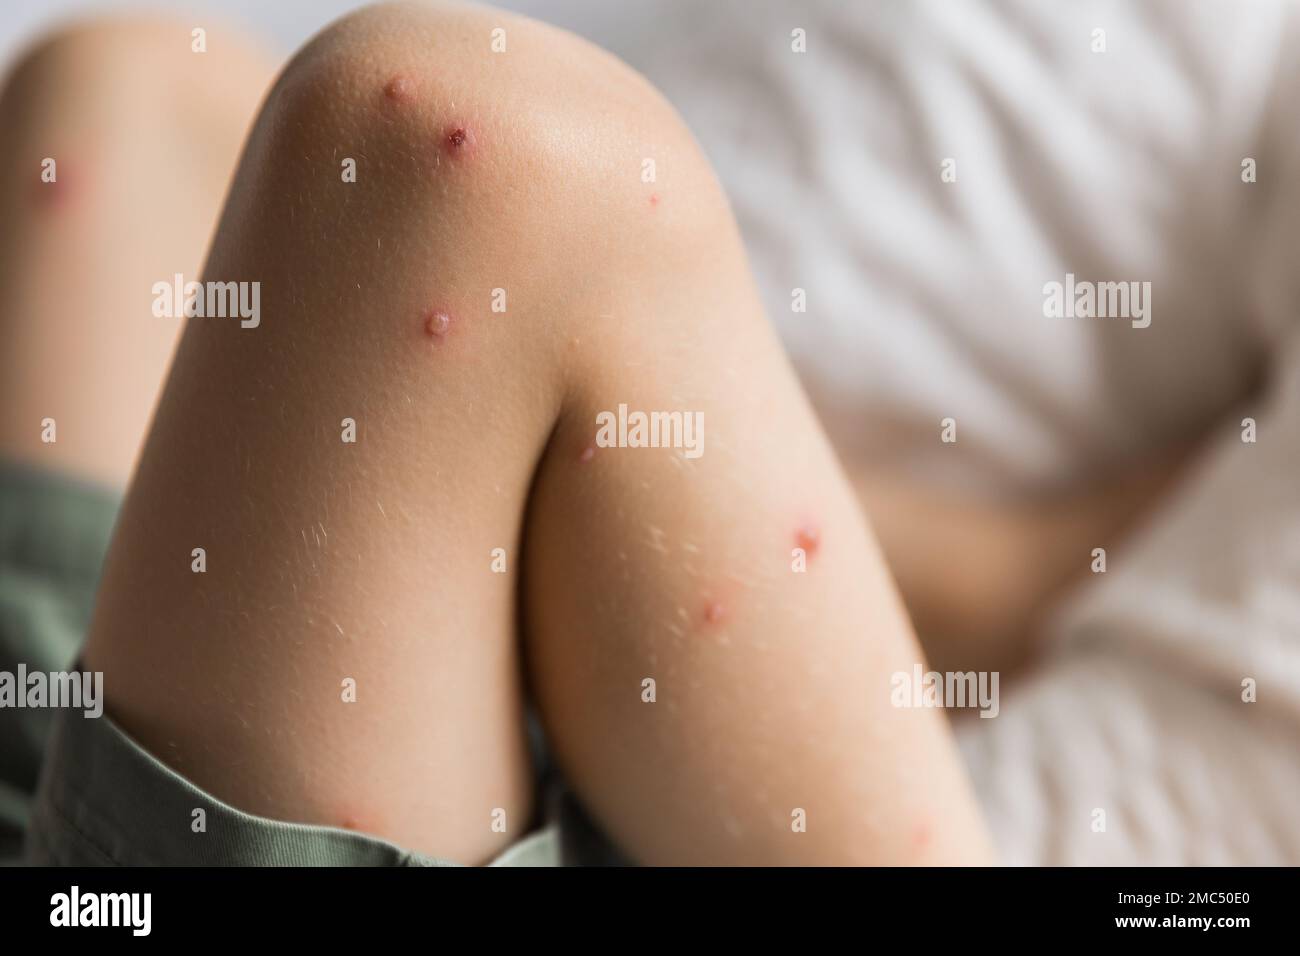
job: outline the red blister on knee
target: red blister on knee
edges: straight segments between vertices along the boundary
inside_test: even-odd
[[[396,105],[401,105],[413,101],[415,97],[415,88],[412,80],[404,74],[399,73],[391,77],[385,84],[383,88],[383,93],[387,100]]]

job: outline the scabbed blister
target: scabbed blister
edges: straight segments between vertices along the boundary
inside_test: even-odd
[[[442,146],[443,152],[448,158],[459,160],[467,158],[473,151],[477,141],[473,132],[469,127],[462,124],[450,124],[444,131],[442,138]]]

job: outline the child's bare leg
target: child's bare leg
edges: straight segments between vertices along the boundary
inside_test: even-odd
[[[206,278],[261,282],[261,325],[246,330],[230,319],[191,320],[113,545],[87,660],[106,672],[110,710],[161,757],[240,808],[275,817],[356,826],[421,850],[477,863],[519,835],[529,812],[531,779],[522,730],[520,624],[527,630],[530,673],[558,756],[584,800],[631,857],[648,862],[879,862],[984,860],[984,835],[940,714],[890,707],[890,674],[910,670],[919,653],[863,519],[759,309],[731,218],[708,168],[672,113],[642,81],[605,55],[559,32],[482,8],[405,5],[370,8],[330,28],[291,63],[257,125],[223,220]],[[678,449],[594,448],[597,414],[619,407],[704,414],[703,455],[689,459]],[[205,548],[206,573],[192,572],[192,549]],[[357,443],[342,441],[343,419],[356,420]],[[506,52],[492,51],[495,27],[505,28]],[[503,835],[490,827],[496,809],[511,823]],[[356,703],[341,700],[345,680],[356,680]],[[792,570],[796,547],[807,553],[807,572]],[[516,587],[524,588],[524,621],[515,619]],[[342,179],[347,159],[356,159],[356,183]]]
[[[200,265],[246,129],[272,71],[246,41],[215,23],[208,24],[207,53],[191,53],[191,27],[183,22],[138,18],[88,22],[56,33],[31,49],[8,76],[0,100],[0,126],[5,132],[0,158],[0,409],[0,455],[123,486],[137,454],[180,327],[179,320],[153,316],[151,287],[180,273],[192,279]],[[53,419],[53,442],[48,442],[44,419]]]

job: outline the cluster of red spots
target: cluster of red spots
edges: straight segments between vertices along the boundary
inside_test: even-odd
[[[462,123],[453,123],[444,129],[441,136],[441,151],[449,157],[460,157],[468,155],[475,144],[475,136],[472,130]],[[403,106],[415,100],[417,91],[414,80],[405,74],[394,74],[382,87],[382,94],[387,101],[395,106]]]
[[[436,341],[443,339],[449,331],[452,323],[451,316],[445,311],[434,309],[428,309],[424,316],[424,328],[426,333]]]
[[[796,546],[803,550],[806,556],[810,558],[815,555],[820,545],[820,530],[814,525],[806,521],[795,531],[795,538]]]

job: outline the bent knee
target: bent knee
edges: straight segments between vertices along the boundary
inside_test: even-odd
[[[450,253],[480,259],[504,277],[537,272],[543,262],[551,275],[590,249],[644,253],[648,231],[666,232],[702,217],[726,218],[725,205],[707,164],[675,112],[642,77],[605,52],[565,32],[513,14],[456,4],[395,3],[368,7],[328,26],[294,57],[275,86],[249,154],[250,174],[261,180],[260,200],[293,202],[295,222],[318,216],[375,243],[394,232],[391,252],[401,253],[402,222],[434,259]]]
[[[402,3],[369,7],[331,24],[287,64],[258,120],[221,224],[206,277],[221,280],[264,279],[261,343],[280,354],[308,355],[356,342],[348,357],[355,365],[371,354],[379,375],[420,377],[437,367],[442,381],[481,389],[488,369],[546,384],[595,374],[591,360],[611,333],[638,347],[664,329],[691,323],[700,306],[681,297],[710,283],[719,268],[744,264],[729,211],[709,166],[671,107],[636,73],[582,40],[530,20],[480,7]]]
[[[576,36],[534,20],[485,7],[448,3],[398,2],[369,6],[338,20],[316,35],[290,62],[277,85],[278,109],[288,125],[323,131],[387,133],[419,149],[421,157],[436,168],[440,160],[474,157],[478,167],[505,173],[525,164],[532,177],[575,179],[585,173],[616,172],[631,145],[663,145],[683,133],[673,111],[643,78],[612,56]]]

